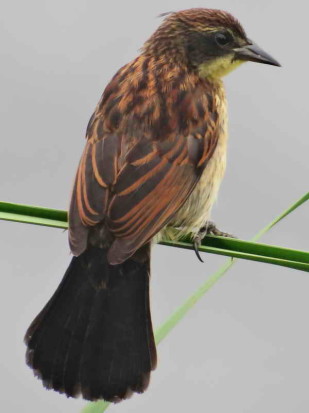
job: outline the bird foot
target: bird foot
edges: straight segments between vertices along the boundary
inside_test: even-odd
[[[193,244],[196,255],[198,259],[202,262],[204,262],[201,257],[199,252],[199,248],[203,239],[206,235],[212,235],[231,238],[236,238],[234,235],[224,232],[218,229],[215,224],[211,221],[208,221],[205,226],[201,227],[198,232],[195,236],[193,240]]]

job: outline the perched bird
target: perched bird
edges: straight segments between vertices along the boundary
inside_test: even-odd
[[[213,225],[207,228],[211,209],[224,173],[226,161],[227,129],[226,101],[222,77],[245,61],[251,61],[279,66],[278,62],[251,41],[238,21],[226,11],[198,8],[168,14],[163,22],[144,45],[140,55],[118,71],[107,86],[89,122],[86,135],[87,141],[79,165],[73,190],[69,214],[69,233],[70,247],[74,256],[56,292],[31,324],[25,336],[27,347],[27,362],[46,387],[73,397],[80,395],[87,400],[103,399],[114,402],[127,398],[134,392],[142,393],[148,386],[151,371],[156,367],[156,350],[152,327],[149,302],[150,246],[153,239],[168,235],[177,227],[179,235],[193,233],[196,246],[207,231],[218,232]]]

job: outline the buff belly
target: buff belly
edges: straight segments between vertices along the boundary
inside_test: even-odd
[[[223,178],[226,166],[226,160],[227,138],[225,129],[220,138],[216,149],[212,157],[209,161],[197,185],[190,196],[173,218],[156,236],[154,241],[158,242],[162,239],[176,240],[187,234],[196,234],[199,230],[210,219],[211,209],[216,200],[221,182]]]
[[[178,212],[170,223],[160,232],[160,237],[168,238],[174,240],[190,233],[193,235],[197,233],[201,227],[203,227],[210,217],[212,207],[216,200],[219,188],[225,171],[226,161],[226,151],[224,147],[218,146],[212,158],[209,162],[203,173],[199,182],[188,199]]]

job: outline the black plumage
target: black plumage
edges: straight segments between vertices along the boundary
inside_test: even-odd
[[[106,258],[106,250],[91,246],[82,255],[73,258],[60,285],[50,300],[28,329],[25,340],[28,347],[27,356],[27,363],[42,380],[46,388],[52,388],[73,397],[81,393],[84,398],[91,400],[102,399],[114,401],[128,397],[133,392],[143,392],[148,385],[150,372],[156,365],[156,356],[149,305],[149,262],[141,263],[131,258],[122,264],[114,266],[109,265]]]

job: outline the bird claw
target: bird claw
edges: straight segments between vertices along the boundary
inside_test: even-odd
[[[193,242],[193,244],[196,255],[200,262],[204,263],[203,259],[201,257],[199,252],[199,248],[203,239],[207,234],[207,227],[205,226],[201,228],[200,228],[198,233],[195,236]]]
[[[195,240],[194,241],[194,249],[197,257],[200,262],[204,263],[204,262],[200,255],[198,247],[199,248],[201,244],[201,241],[199,242]]]
[[[231,238],[237,238],[233,235],[225,232],[223,232],[217,228],[215,224],[211,221],[208,221],[206,225],[205,226],[200,228],[198,233],[195,236],[193,242],[194,250],[199,261],[203,263],[204,262],[200,255],[199,248],[201,245],[202,241],[205,236],[210,234],[212,235]]]
[[[206,234],[204,235],[209,235],[209,234],[217,236],[225,237],[230,238],[238,238],[233,235],[222,231],[217,228],[215,224],[211,221],[207,222],[207,227]]]

